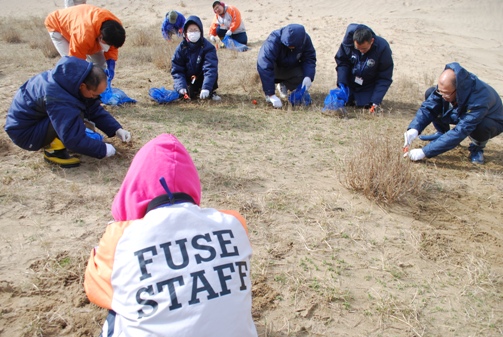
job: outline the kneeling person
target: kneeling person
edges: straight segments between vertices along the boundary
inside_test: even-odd
[[[97,158],[109,157],[115,155],[115,148],[110,144],[86,136],[85,118],[110,137],[117,135],[122,141],[129,142],[131,138],[130,133],[122,128],[118,121],[101,106],[100,95],[107,87],[107,77],[103,69],[88,62],[75,57],[63,57],[53,69],[34,76],[21,86],[16,94],[7,114],[5,130],[14,143],[25,150],[34,151],[44,148],[44,157],[46,161],[57,164],[65,168],[79,166],[80,160],[69,155],[66,148],[81,154]]]
[[[360,107],[371,108],[370,112],[375,112],[379,105],[380,105],[392,82],[392,77],[394,66],[391,49],[388,42],[383,38],[376,35],[368,26],[353,23],[348,26],[342,42],[335,56],[337,76],[337,84],[339,88],[342,84],[350,89],[350,96],[347,105],[355,105]]]
[[[203,30],[201,20],[196,16],[189,16],[186,21],[183,28],[183,34],[184,38],[177,48],[172,58],[172,67],[171,72],[174,82],[174,89],[181,95],[188,95],[192,100],[198,97],[201,99],[206,99],[210,98],[216,101],[221,100],[215,91],[218,87],[218,61],[216,49],[210,42],[203,37]]]

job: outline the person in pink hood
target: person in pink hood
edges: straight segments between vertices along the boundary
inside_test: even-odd
[[[116,221],[108,225],[99,245],[92,250],[85,275],[84,287],[89,301],[110,311],[102,330],[102,337],[135,336],[233,336],[256,337],[257,333],[251,314],[251,296],[250,259],[252,251],[244,218],[237,211],[226,211],[200,207],[201,187],[197,170],[188,152],[174,135],[162,134],[144,145],[135,156],[112,206],[112,214]]]

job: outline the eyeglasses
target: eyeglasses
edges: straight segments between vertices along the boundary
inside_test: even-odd
[[[456,89],[450,93],[441,92],[438,88],[438,87],[437,85],[435,92],[436,90],[436,94],[437,93],[443,97],[448,97],[446,98],[452,97],[452,96],[456,91]]]

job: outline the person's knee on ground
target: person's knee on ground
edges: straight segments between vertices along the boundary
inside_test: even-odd
[[[302,82],[305,76],[304,75],[302,67],[300,66],[293,68],[278,67],[276,64],[274,70],[275,83],[279,83],[283,85],[288,90],[292,91],[296,89]]]
[[[248,40],[246,32],[242,32],[242,33],[233,34],[232,37],[232,39],[239,43],[246,45],[247,45]]]

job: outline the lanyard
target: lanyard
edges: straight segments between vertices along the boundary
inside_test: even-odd
[[[365,69],[367,63],[368,57],[368,55],[365,59],[362,65],[361,60],[361,52],[359,56],[358,54],[358,61],[357,72],[359,72],[358,76],[362,77],[363,72]]]

